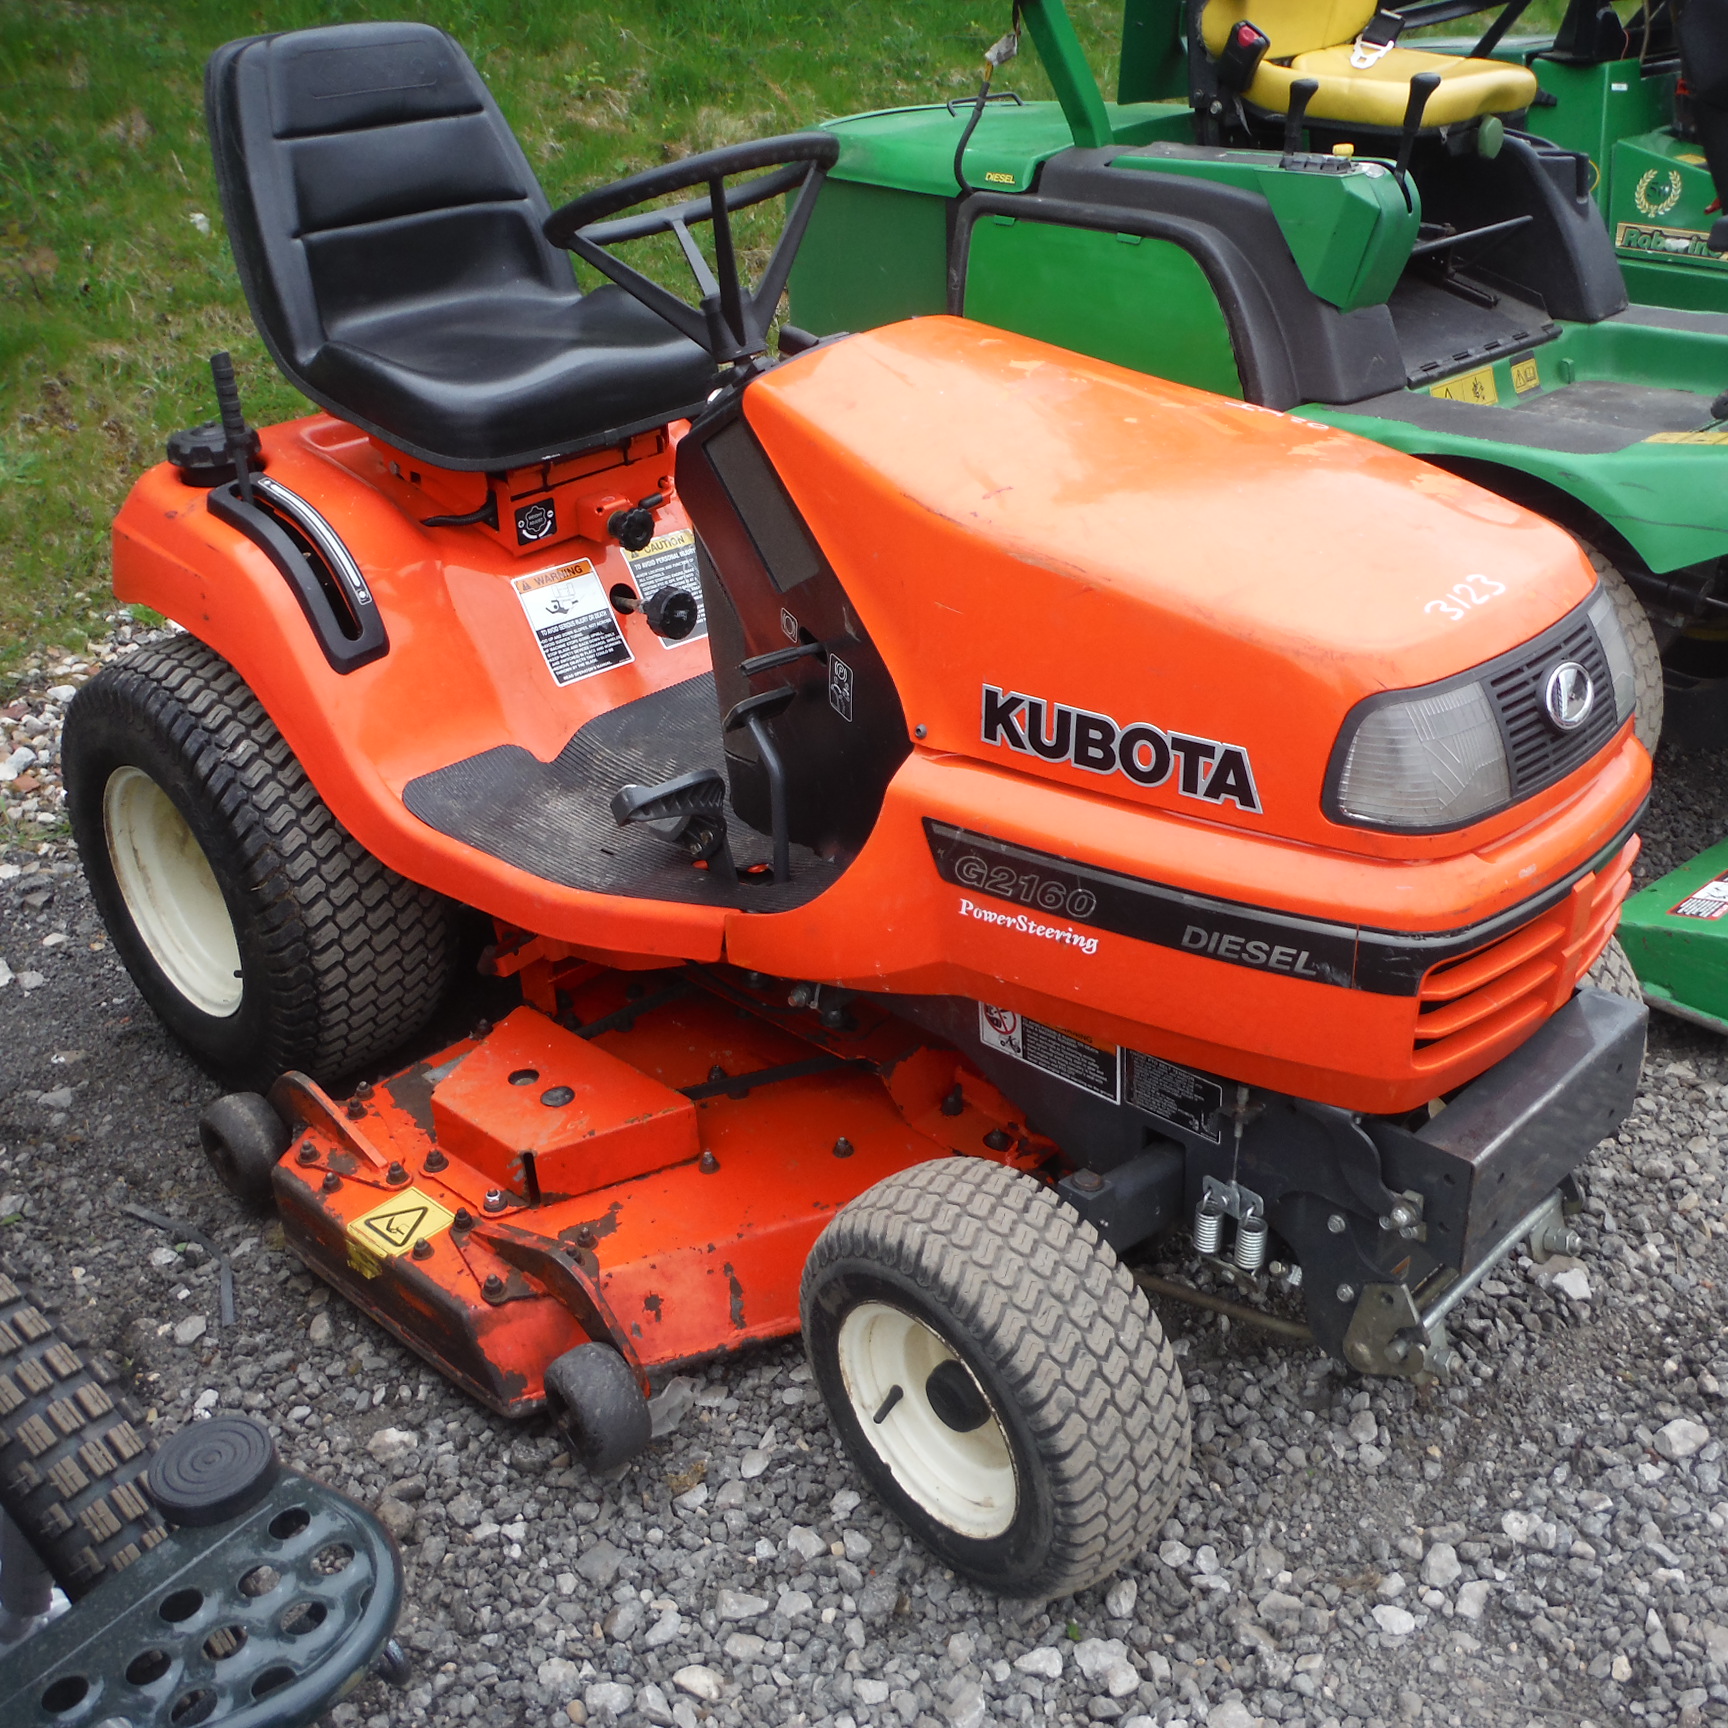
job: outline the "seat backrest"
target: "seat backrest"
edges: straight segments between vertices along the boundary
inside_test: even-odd
[[[237,267],[257,325],[278,364],[295,382],[333,332],[366,314],[454,293],[576,293],[568,257],[545,242],[539,226],[549,211],[543,191],[485,85],[461,48],[444,31],[414,23],[361,23],[243,39],[217,50],[206,72],[206,106],[221,198]]]
[[[1375,0],[1209,0],[1202,15],[1202,34],[1208,51],[1216,57],[1224,50],[1231,28],[1244,19],[1252,21],[1270,40],[1267,57],[1277,60],[1353,41],[1378,10]]]

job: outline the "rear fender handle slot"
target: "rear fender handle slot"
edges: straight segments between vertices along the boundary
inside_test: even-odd
[[[365,578],[343,542],[321,515],[295,493],[265,475],[252,476],[254,502],[248,504],[235,481],[213,489],[207,495],[210,513],[245,536],[262,550],[290,586],[330,666],[345,675],[389,653],[388,635]],[[284,525],[284,519],[313,550],[310,558]],[[324,566],[324,580],[312,565],[313,556]]]

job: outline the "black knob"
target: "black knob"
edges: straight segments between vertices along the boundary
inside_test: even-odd
[[[628,551],[640,551],[654,538],[655,526],[654,516],[648,508],[638,505],[613,512],[607,523],[608,532]]]
[[[179,1431],[162,1445],[149,1466],[148,1485],[152,1497],[169,1521],[185,1527],[206,1527],[234,1519],[262,1499],[277,1479],[279,1464],[270,1432],[251,1417],[236,1415],[219,1415]]]
[[[643,616],[657,635],[668,640],[681,640],[689,636],[697,625],[700,615],[697,601],[688,591],[678,588],[667,588],[657,592],[643,604]]]

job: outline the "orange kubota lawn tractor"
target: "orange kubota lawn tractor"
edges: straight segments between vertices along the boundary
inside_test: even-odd
[[[235,1194],[277,1206],[294,1250],[365,1311],[499,1413],[553,1412],[596,1468],[625,1460],[650,1437],[649,1393],[675,1366],[801,1330],[833,1423],[869,1483],[948,1564],[1005,1592],[1054,1595],[1105,1576],[1155,1533],[1182,1481],[1189,1417],[1175,1362],[1132,1266],[1175,1225],[1252,1300],[1281,1266],[1323,1347],[1367,1373],[1442,1371],[1445,1312],[1520,1241],[1555,1247],[1578,1166],[1630,1106],[1643,1047],[1643,1006],[1579,984],[1611,940],[1648,784],[1626,644],[1588,562],[1560,531],[1468,483],[1331,428],[1155,380],[948,316],[818,342],[769,324],[835,140],[811,133],[722,148],[593,192],[554,213],[470,62],[434,28],[366,23],[236,41],[212,59],[207,100],[227,224],[256,323],[281,370],[324,411],[254,432],[218,363],[219,421],[177,435],[116,522],[115,589],[185,627],[89,682],[69,708],[64,751],[77,839],[113,940],[156,1012],[234,1094],[206,1114],[205,1147]],[[496,923],[485,964],[520,1000],[444,1048],[411,1047],[448,989],[459,907]],[[784,195],[791,213],[757,287],[743,282],[733,213]],[[669,233],[699,284],[693,307],[625,264],[612,247]],[[612,281],[580,295],[566,250]]]

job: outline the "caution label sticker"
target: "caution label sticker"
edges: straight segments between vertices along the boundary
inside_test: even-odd
[[[698,609],[698,623],[689,636],[677,640],[660,638],[663,647],[670,649],[701,638],[708,634],[693,531],[685,529],[657,537],[640,551],[625,553],[634,580],[645,603],[664,589],[683,589],[695,598]]]
[[[1671,915],[1712,920],[1728,916],[1728,872],[1695,889],[1681,902],[1670,909]]]
[[[582,559],[511,580],[548,668],[558,685],[564,686],[634,660],[608,598],[589,559]]]
[[[377,1275],[384,1261],[412,1250],[417,1242],[434,1237],[450,1229],[455,1215],[434,1198],[414,1187],[403,1189],[347,1225],[350,1264],[369,1278]]]
[[[1497,387],[1492,367],[1484,367],[1432,385],[1429,392],[1432,397],[1484,405],[1497,405],[1499,400]]]
[[[1113,1103],[1120,1102],[1120,1052],[1114,1047],[1101,1047],[1009,1010],[980,1003],[979,1008],[979,1033],[982,1044]]]
[[[1154,1118],[1218,1144],[1222,1138],[1218,1118],[1224,1106],[1224,1088],[1217,1082],[1142,1052],[1126,1050],[1127,1102]]]
[[[1527,356],[1511,362],[1510,373],[1516,393],[1523,394],[1540,387],[1540,377],[1538,363],[1534,356]]]

